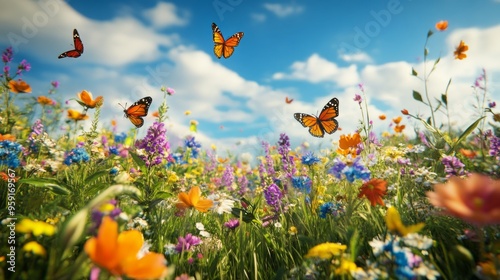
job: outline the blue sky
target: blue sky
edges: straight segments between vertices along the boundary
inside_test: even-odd
[[[24,39],[21,43],[14,43],[16,59],[26,58],[34,68],[23,77],[32,85],[34,96],[45,94],[52,79],[61,82],[57,95],[63,100],[74,98],[77,92],[86,89],[106,99],[101,123],[108,124],[112,118],[118,120],[120,131],[128,131],[133,127],[124,117],[119,103],[131,103],[146,95],[153,96],[152,112],[161,104],[160,85],[176,88],[176,94],[169,98],[170,118],[167,122],[169,136],[175,144],[187,135],[195,135],[205,146],[216,144],[221,150],[239,148],[257,151],[259,139],[275,143],[282,131],[288,133],[295,145],[307,141],[316,146],[327,147],[338,140],[339,134],[353,132],[358,126],[361,115],[357,103],[352,100],[360,82],[364,84],[372,118],[384,113],[390,118],[400,115],[400,110],[405,107],[412,112],[428,115],[429,110],[411,99],[411,89],[423,91],[423,83],[410,75],[412,67],[422,73],[423,46],[427,32],[438,20],[449,20],[449,29],[432,35],[428,46],[431,60],[442,56],[440,64],[431,77],[429,88],[432,96],[440,97],[449,79],[453,78],[450,100],[453,126],[457,128],[465,127],[474,120],[464,118],[463,114],[471,116],[472,91],[471,86],[484,67],[489,77],[489,98],[499,102],[500,54],[500,0],[461,1],[416,1],[404,0],[374,1],[286,1],[276,2],[237,0],[193,1],[60,1],[56,0],[24,1],[0,0],[0,45],[2,49],[12,44],[13,33]],[[340,99],[340,114],[338,118],[342,131],[321,139],[313,138],[293,117],[294,112],[317,113],[332,96]],[[213,54],[211,22],[217,23],[226,38],[239,31],[246,32],[232,58],[219,60]],[[60,53],[71,48],[73,28],[77,28],[85,46],[85,53],[78,59],[56,59]],[[461,61],[453,59],[453,51],[461,39],[469,45],[468,58]],[[389,122],[375,119],[375,129],[380,132],[388,129]],[[189,131],[189,120],[199,121],[199,130],[196,134]],[[26,34],[26,22],[33,24],[36,30]],[[154,120],[148,117],[141,135]],[[295,101],[287,106],[284,101],[286,95]],[[186,110],[193,112],[190,116],[183,115]],[[79,108],[74,101],[69,106]],[[410,128],[413,124],[405,121]]]

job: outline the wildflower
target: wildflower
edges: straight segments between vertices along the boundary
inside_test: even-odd
[[[296,176],[292,177],[292,183],[293,187],[300,191],[304,193],[309,193],[311,192],[312,180],[307,176]]]
[[[200,231],[200,235],[203,237],[207,238],[211,237],[211,234],[205,230],[205,228],[203,224],[199,222],[195,224],[195,227]]]
[[[399,212],[394,207],[390,207],[387,211],[386,218],[386,224],[389,231],[398,233],[399,235],[404,236],[405,236],[410,233],[414,233],[419,231],[426,225],[423,223],[421,223],[409,226],[404,226],[401,220],[401,218]]]
[[[379,119],[381,120],[385,120],[386,119],[386,115],[385,114],[381,114],[380,116],[379,114]]]
[[[10,80],[8,84],[10,91],[17,94],[18,93],[31,93],[32,91],[32,90],[29,84],[28,85],[25,81],[18,79],[20,80]]]
[[[448,25],[448,21],[444,20],[437,22],[435,26],[435,28],[439,31],[445,31],[447,29]]]
[[[296,235],[298,232],[297,228],[295,226],[291,226],[288,231],[289,234],[292,235]]]
[[[198,121],[194,120],[190,120],[190,131],[195,132],[197,132]]]
[[[179,202],[176,203],[176,207],[181,210],[193,207],[197,210],[201,212],[207,212],[209,208],[213,207],[213,201],[208,199],[201,198],[201,192],[200,187],[196,186],[192,187],[188,193],[182,192],[178,194]]]
[[[96,237],[92,237],[85,242],[84,250],[92,261],[96,265],[107,270],[112,274],[116,276],[125,276],[129,278],[137,278],[141,279],[152,278],[159,278],[166,272],[165,257],[161,254],[149,252],[143,252],[144,240],[142,234],[136,230],[131,230],[118,233],[118,223],[109,217],[104,217],[100,226]]]
[[[46,251],[44,247],[37,242],[35,241],[30,241],[23,246],[22,250],[26,252],[30,252],[34,254],[35,255],[44,256],[46,255]]]
[[[347,150],[345,149],[353,148],[357,147],[361,142],[361,138],[359,134],[360,133],[355,133],[351,134],[344,134],[340,136],[339,143],[339,148],[342,149]]]
[[[500,160],[500,138],[493,135],[490,139],[489,155],[492,156],[496,158],[496,160]]]
[[[355,96],[353,100],[357,102],[359,103],[357,104],[361,104],[362,103],[362,99],[361,95],[357,94],[355,94]]]
[[[352,261],[346,259],[342,259],[339,267],[335,269],[335,274],[350,274],[351,272],[355,272],[358,268],[356,264]]]
[[[85,120],[89,118],[90,117],[85,114],[83,114],[73,109],[68,109],[68,118],[74,120],[76,123],[76,121]]]
[[[233,219],[229,220],[230,221],[224,223],[224,226],[229,229],[233,230],[239,226],[240,224],[240,223],[239,219]]]
[[[40,96],[37,98],[37,102],[43,106],[46,105],[51,105],[53,104],[53,100],[45,96]]]
[[[188,148],[191,150],[191,154],[193,158],[197,158],[198,156],[201,145],[200,143],[195,141],[195,137],[189,136],[185,139],[184,143],[186,148]]]
[[[90,156],[89,155],[85,149],[80,147],[81,148],[76,148],[72,149],[69,153],[67,153],[63,163],[68,166],[74,163],[88,162],[90,160]]]
[[[344,206],[339,202],[335,203],[331,202],[327,202],[327,203],[322,204],[319,208],[320,211],[319,216],[324,219],[326,218],[327,214],[329,214],[335,217],[337,217],[345,212]]]
[[[308,152],[302,156],[301,160],[302,164],[309,166],[313,165],[316,163],[320,162],[320,160],[318,157],[314,156],[314,153],[312,152]]]
[[[166,90],[167,94],[171,96],[175,94],[175,90],[171,88],[167,88]]]
[[[456,59],[462,60],[468,56],[464,53],[470,48],[462,41],[461,40],[459,45],[454,52],[455,58]]]
[[[500,204],[497,202],[500,201],[500,180],[494,180],[487,176],[475,173],[464,179],[456,177],[451,177],[447,183],[434,185],[434,191],[426,193],[430,203],[437,207],[443,207],[445,213],[459,218],[472,224],[481,226],[500,223]]]
[[[94,230],[99,228],[101,224],[102,220],[104,216],[107,216],[113,219],[117,218],[122,212],[122,210],[118,207],[117,206],[117,201],[113,199],[103,204],[91,210],[91,219],[93,223],[93,228]]]
[[[28,234],[32,234],[35,236],[45,235],[46,236],[52,236],[56,232],[56,228],[52,225],[42,221],[35,221],[28,219],[23,219],[21,222],[16,225],[16,232]]]
[[[405,125],[397,125],[394,127],[394,131],[397,133],[403,133],[401,132],[405,129]]]
[[[186,110],[184,113],[186,116],[191,114],[191,111],[190,110]]]
[[[223,173],[221,180],[222,185],[231,189],[234,182],[234,171],[231,165],[227,165]]]
[[[57,89],[59,86],[59,82],[57,81],[52,81],[51,84],[54,89]]]
[[[270,185],[265,189],[264,190],[264,194],[266,201],[269,206],[273,207],[275,211],[279,211],[279,210],[281,206],[281,200],[283,196],[283,194],[280,189],[276,184],[273,183]]]
[[[187,251],[191,250],[194,246],[201,244],[201,240],[200,238],[189,233],[184,237],[182,237],[182,236],[178,238],[178,244],[175,246],[175,250],[179,253],[184,252],[182,251]]]
[[[441,161],[445,168],[446,178],[448,178],[452,176],[462,176],[466,174],[463,168],[465,165],[457,158],[453,156],[443,156],[443,157]]]
[[[475,151],[461,148],[459,151],[462,155],[470,159],[472,159],[476,157],[477,153]]]
[[[403,115],[409,115],[409,111],[406,109],[402,109],[401,112]]]
[[[24,59],[23,59],[18,66],[18,71],[17,69],[16,75],[21,75],[23,70],[27,72],[31,70],[31,65]]]
[[[277,145],[278,143],[278,152],[281,156],[283,170],[284,170],[289,178],[294,174],[296,170],[295,167],[295,163],[292,156],[289,155],[290,150],[290,143],[289,138],[285,133],[281,133]]]
[[[366,181],[370,179],[370,171],[361,163],[361,159],[359,158],[354,159],[354,161],[349,161],[346,163],[342,162],[340,159],[336,158],[333,165],[328,172],[333,175],[340,180],[344,175],[348,181],[352,183],[356,179],[360,179]]]
[[[18,143],[7,140],[3,140],[5,141],[0,141],[0,165],[4,165],[9,167],[10,168],[15,168],[19,167],[21,163],[18,157],[22,150],[22,146]]]
[[[93,99],[92,93],[85,90],[82,90],[81,92],[76,95],[80,99],[76,101],[85,108],[94,108],[102,106],[103,102],[103,97],[101,96],[96,97],[96,99]]]
[[[308,253],[303,257],[308,258],[318,258],[324,260],[329,260],[335,256],[338,256],[342,254],[347,248],[347,246],[339,243],[333,243],[327,242],[314,246],[313,248],[309,249]]]
[[[7,47],[3,53],[2,54],[2,61],[6,64],[11,62],[13,57],[13,52],[12,47]]]
[[[488,108],[492,109],[496,107],[496,102],[494,101],[492,101],[488,103]]]
[[[261,142],[261,143],[264,149],[265,157],[265,167],[268,169],[263,169],[264,172],[259,172],[263,177],[265,171],[266,173],[270,176],[275,176],[274,163],[270,153],[270,146],[268,142],[264,141]],[[261,171],[260,169],[260,165],[259,167],[259,171]]]
[[[373,207],[377,205],[378,204],[383,205],[381,206],[385,205],[383,199],[382,201],[382,197],[386,194],[387,190],[387,183],[385,180],[381,179],[376,179],[374,178],[366,182],[362,185],[360,193],[358,194],[358,198],[366,197],[370,202]]]
[[[10,134],[6,134],[4,135],[0,134],[0,141],[10,141],[12,142],[16,141],[16,137],[15,136]]]
[[[170,149],[170,144],[166,137],[166,132],[165,124],[160,122],[154,122],[153,125],[148,128],[147,135],[142,139],[136,141],[135,146],[139,149],[144,149],[145,154],[140,156],[145,162],[147,167],[158,165],[168,158]]]

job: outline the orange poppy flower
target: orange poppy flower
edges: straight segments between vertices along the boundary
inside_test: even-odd
[[[37,102],[41,104],[42,105],[52,105],[53,103],[52,99],[49,98],[45,96],[40,96],[37,98]]]
[[[31,93],[32,90],[29,84],[28,85],[25,81],[19,80],[10,80],[8,85],[11,92],[16,93]]]
[[[176,203],[176,207],[181,210],[193,207],[201,212],[207,212],[209,208],[211,208],[213,204],[213,200],[201,198],[201,192],[200,187],[196,186],[192,187],[188,193],[182,192],[178,194],[179,202]]]
[[[465,149],[463,149],[463,148],[458,151],[464,156],[470,159],[471,159],[475,158],[477,154],[476,152],[471,150]]]
[[[83,120],[85,120],[89,118],[86,114],[83,114],[77,111],[72,109],[68,109],[68,118],[69,118],[76,121]]]
[[[117,123],[117,121],[113,119],[111,122],[111,125],[114,127],[116,127]]]
[[[397,117],[392,119],[392,120],[395,124],[399,124],[402,120],[402,117],[400,116]]]
[[[437,207],[441,207],[445,208],[445,213],[459,218],[465,221],[478,226],[500,224],[500,204],[497,202],[500,201],[500,180],[494,180],[487,176],[475,173],[464,179],[457,177],[453,177],[443,184],[435,184],[433,192],[427,192],[426,194],[429,199],[430,203]]]
[[[342,149],[354,148],[358,147],[356,146],[361,143],[361,138],[359,134],[360,133],[354,133],[345,135],[347,134],[340,135],[339,143],[339,147]]]
[[[0,178],[4,181],[8,182],[8,181],[13,179],[14,182],[16,182],[21,178],[19,177],[13,177],[13,178],[8,175],[8,174],[4,172],[0,172]]]
[[[77,100],[79,104],[86,108],[91,108],[100,107],[103,103],[103,97],[101,96],[96,97],[96,99],[94,100],[91,92],[85,91],[87,90],[82,90],[81,92],[77,94],[77,95],[80,100]]]
[[[455,57],[455,59],[457,59],[461,60],[467,57],[468,56],[464,53],[470,48],[462,41],[460,41],[460,43],[458,47],[456,49],[454,53]]]
[[[10,134],[6,134],[4,135],[0,134],[0,141],[5,141],[7,140],[13,142],[17,139],[16,138],[15,136]]]
[[[425,225],[424,223],[419,223],[414,225],[406,226],[402,223],[400,215],[396,208],[392,207],[391,207],[387,210],[386,219],[386,225],[389,231],[394,232],[402,236],[405,236],[410,233],[415,233],[421,230]]]
[[[386,119],[386,115],[382,114],[383,115],[379,115],[379,119],[381,120],[385,120]]]
[[[152,114],[152,116],[158,118],[159,116],[159,112],[158,111],[154,111]]]
[[[112,274],[116,276],[125,276],[129,278],[142,279],[161,278],[166,272],[165,257],[161,254],[148,252],[139,257],[144,241],[142,234],[136,230],[131,230],[118,233],[118,223],[111,218],[105,215],[99,228],[97,236],[87,240],[84,246],[85,251],[94,264],[106,269]]]
[[[358,195],[358,198],[366,197],[370,202],[372,206],[376,206],[378,204],[383,205],[381,206],[385,205],[383,199],[382,201],[382,197],[386,194],[387,190],[387,183],[385,180],[381,179],[376,179],[374,178],[363,184]]]
[[[397,133],[403,133],[401,132],[405,129],[405,125],[397,125],[394,127],[394,131]]]
[[[437,22],[435,26],[438,31],[445,31],[447,29],[448,25],[448,21],[445,20]]]

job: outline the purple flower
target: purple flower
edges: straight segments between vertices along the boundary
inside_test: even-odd
[[[428,147],[430,147],[430,144],[429,144],[425,135],[424,132],[420,131],[419,133],[419,137],[422,143]]]
[[[246,176],[244,175],[238,179],[238,183],[239,189],[238,194],[242,196],[248,191],[248,188],[249,182]]]
[[[3,71],[7,77],[9,76],[10,66],[9,65],[5,65],[3,69]]]
[[[117,206],[117,202],[114,198],[108,202],[101,205],[100,207],[92,209],[91,214],[91,219],[92,223],[91,232],[95,234],[97,230],[101,224],[103,216],[108,216],[114,219],[119,216],[122,212],[122,210],[118,207]]]
[[[266,163],[265,163],[267,170],[266,169],[268,175],[273,176],[275,175],[274,165],[273,160],[270,154],[270,146],[268,142],[262,141],[262,145],[264,149],[265,155]]]
[[[171,88],[167,88],[166,91],[168,95],[174,95],[175,94],[175,90]]]
[[[364,92],[364,84],[363,83],[359,83],[358,85],[358,89],[359,88],[361,92]]]
[[[226,187],[231,188],[232,185],[234,181],[234,172],[232,167],[228,164],[225,169],[222,176],[221,181],[222,185]]]
[[[357,94],[355,94],[355,96],[353,100],[357,102],[359,103],[357,104],[361,104],[362,103],[362,99],[361,95]]]
[[[139,149],[144,149],[145,155],[140,156],[145,162],[148,167],[161,164],[163,160],[168,158],[169,153],[170,145],[166,138],[166,130],[163,123],[154,122],[152,126],[148,128],[147,136],[143,139],[136,141],[135,146]]]
[[[240,224],[240,223],[239,219],[232,219],[229,221],[224,223],[224,226],[229,229],[233,230],[239,226]]]
[[[13,54],[12,47],[8,47],[2,54],[2,61],[6,64],[11,62],[13,57]]]
[[[490,140],[490,147],[489,154],[490,156],[494,156],[497,160],[500,160],[500,138],[493,135]]]
[[[54,89],[58,88],[59,86],[59,82],[57,81],[52,81],[51,84]]]
[[[278,212],[281,206],[281,200],[283,196],[283,194],[280,189],[277,185],[273,183],[274,184],[269,185],[263,192],[267,203],[269,206],[273,207],[276,212]]]
[[[194,246],[201,244],[201,240],[200,238],[189,233],[184,237],[182,237],[182,236],[178,238],[178,244],[175,246],[175,250],[179,253],[184,252],[182,251],[187,251],[191,250]]]
[[[354,162],[348,164],[341,161],[340,159],[336,158],[333,165],[328,172],[333,175],[340,180],[344,176],[348,181],[352,183],[356,179],[360,179],[366,181],[370,179],[371,172],[362,164],[359,157],[354,159]]]
[[[282,160],[282,164],[283,168],[287,175],[287,177],[291,178],[295,172],[296,171],[295,164],[293,160],[293,157],[289,156],[290,148],[290,143],[289,138],[285,133],[281,133],[280,136],[278,143],[278,152],[281,156]]]
[[[369,136],[369,141],[367,142],[374,144],[376,146],[381,147],[382,145],[379,141],[377,137],[376,133],[375,133],[372,131],[370,131]]]
[[[490,102],[489,101],[488,106],[491,110],[492,109],[496,107],[496,102],[494,101]]]
[[[443,156],[442,160],[441,161],[445,168],[446,178],[448,178],[452,176],[461,176],[466,174],[463,168],[465,165],[457,158],[453,156]]]

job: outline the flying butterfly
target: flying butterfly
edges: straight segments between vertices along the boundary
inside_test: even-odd
[[[148,110],[152,102],[152,98],[148,96],[141,99],[134,103],[127,109],[120,104],[124,109],[124,113],[126,118],[127,118],[138,128],[142,127],[144,123],[144,121],[143,117],[147,116],[148,112]]]
[[[73,35],[74,45],[75,49],[67,51],[63,53],[58,56],[59,59],[63,58],[68,57],[76,58],[81,56],[81,55],[84,51],[84,47],[78,32],[75,28],[73,31]]]
[[[241,39],[243,38],[244,34],[243,32],[238,32],[233,35],[226,40],[224,38],[218,26],[214,23],[212,23],[213,38],[214,46],[214,53],[219,59],[223,56],[227,59],[232,55],[234,51],[234,47],[238,46]]]
[[[339,115],[339,102],[337,98],[332,98],[323,108],[321,112],[318,117],[309,114],[301,113],[295,113],[294,116],[297,121],[301,123],[303,127],[309,127],[309,132],[312,136],[323,138],[325,133],[331,134],[335,132],[338,128],[338,123],[335,118]]]
[[[294,99],[289,99],[287,96],[285,100],[286,104],[291,104],[292,103]]]

